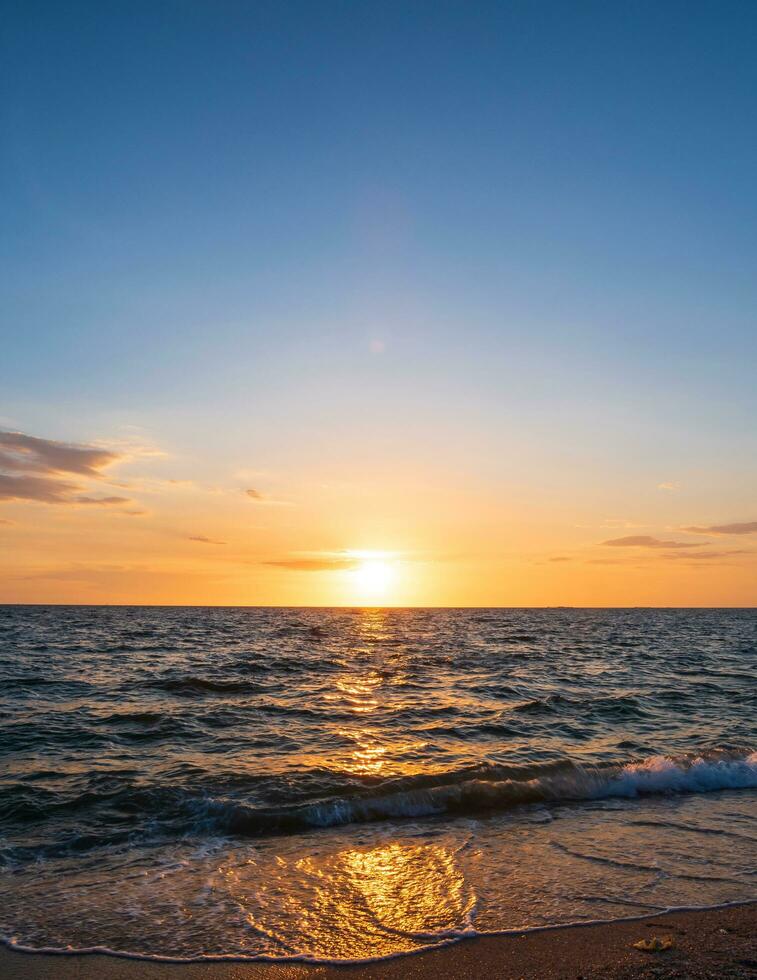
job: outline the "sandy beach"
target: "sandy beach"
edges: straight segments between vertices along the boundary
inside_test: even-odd
[[[5,980],[330,980],[334,978],[396,978],[466,980],[470,978],[497,978],[501,980],[542,980],[562,978],[576,980],[630,980],[636,978],[703,980],[732,980],[757,977],[757,902],[751,904],[706,911],[675,912],[639,920],[473,939],[424,953],[358,966],[317,966],[230,962],[170,964],[91,954],[66,956],[25,953],[0,949],[0,976]],[[632,947],[634,942],[655,937],[672,939],[672,948],[658,953],[641,952]]]

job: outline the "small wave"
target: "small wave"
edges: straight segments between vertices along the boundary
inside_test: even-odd
[[[601,697],[579,698],[572,698],[559,694],[553,694],[521,702],[512,707],[512,712],[530,714],[548,714],[566,711],[581,715],[599,715],[605,717],[633,717],[642,716],[647,713],[636,695],[628,693]]]
[[[568,698],[559,694],[552,694],[544,697],[531,699],[512,706],[513,711],[519,713],[535,713],[548,712],[558,710],[559,706],[570,703]]]
[[[189,695],[196,695],[206,693],[257,693],[262,690],[261,686],[247,681],[226,681],[196,676],[184,676],[180,677],[160,677],[149,682],[149,686],[174,693]]]
[[[121,711],[102,716],[97,720],[104,725],[133,724],[143,726],[153,726],[159,724],[166,720],[166,715],[161,712],[139,711]]]
[[[698,826],[671,820],[636,819],[631,821],[632,826],[645,826],[660,829],[689,832],[694,834],[711,835],[718,837],[730,837],[751,842],[757,844],[757,837],[719,827]]]
[[[21,675],[3,678],[2,683],[4,687],[22,688],[55,687],[58,693],[64,690],[74,692],[78,690],[87,690],[92,686],[89,682],[74,678],[57,677],[44,677],[37,675]]]

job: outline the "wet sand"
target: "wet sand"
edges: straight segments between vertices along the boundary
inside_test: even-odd
[[[92,954],[66,956],[23,953],[0,947],[0,979],[5,980],[329,980],[359,978],[427,980],[496,980],[550,980],[554,978],[593,980],[628,980],[632,978],[706,980],[740,980],[757,977],[757,903],[722,909],[671,913],[639,920],[473,939],[420,954],[359,966],[321,966],[226,962],[187,964],[169,964]],[[634,949],[632,943],[655,936],[672,939],[672,949],[648,954]]]

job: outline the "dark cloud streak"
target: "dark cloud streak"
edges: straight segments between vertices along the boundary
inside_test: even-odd
[[[739,535],[757,534],[757,521],[749,522],[736,522],[727,524],[707,526],[691,526],[682,528],[683,531],[695,534],[716,536]]]
[[[78,446],[66,443],[29,436],[19,432],[0,431],[0,468],[27,472],[58,473],[71,473],[89,477],[98,477],[101,469],[115,462],[120,458],[118,454],[96,447]]]
[[[700,543],[688,543],[664,540],[646,535],[634,535],[608,540],[600,543],[604,546],[617,547],[639,547],[653,549],[685,549],[702,547]]]
[[[291,559],[265,561],[261,564],[288,570],[311,572],[316,571],[333,571],[354,569],[360,565],[360,560],[349,558],[306,558],[300,559],[295,558]]]
[[[75,445],[26,435],[22,433],[0,430],[0,501],[31,501],[48,504],[109,506],[129,503],[131,499],[122,496],[93,497],[81,491],[85,488],[60,475],[71,474],[90,479],[102,478],[102,470],[122,458],[119,454],[95,447]]]
[[[735,550],[707,551],[688,553],[674,553],[665,555],[664,558],[668,560],[683,560],[687,561],[698,560],[719,560],[728,557],[736,556],[753,555],[757,553],[751,551],[734,549]]]

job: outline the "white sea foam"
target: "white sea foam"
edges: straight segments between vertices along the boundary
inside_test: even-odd
[[[683,764],[667,756],[654,756],[641,762],[628,764],[612,779],[608,782],[606,795],[634,797],[643,794],[700,792],[757,787],[757,752],[750,752],[740,758],[728,757],[717,759],[698,757]]]

